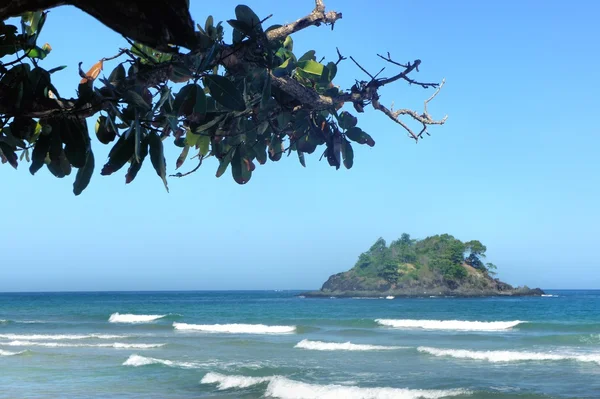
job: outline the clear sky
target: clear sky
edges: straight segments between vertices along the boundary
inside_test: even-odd
[[[308,157],[306,170],[292,157],[258,167],[248,185],[238,186],[229,174],[216,179],[216,161],[207,162],[197,173],[184,179],[171,178],[169,195],[151,167],[145,164],[134,183],[125,186],[124,170],[110,177],[100,176],[98,164],[104,163],[108,148],[95,141],[97,170],[89,188],[78,198],[72,194],[73,175],[59,181],[44,168],[33,178],[23,163],[18,171],[0,164],[2,221],[0,231],[0,291],[207,289],[303,289],[319,287],[330,274],[350,269],[359,254],[381,236],[389,241],[408,231],[415,239],[446,232],[463,240],[478,239],[488,246],[488,259],[499,266],[499,277],[511,283],[547,288],[600,288],[600,263],[597,252],[600,235],[600,129],[598,125],[600,54],[599,3],[591,0],[505,1],[326,1],[327,7],[344,13],[334,30],[315,27],[294,36],[297,55],[314,48],[319,56],[335,59],[335,46],[376,73],[384,64],[375,54],[389,52],[400,61],[423,60],[418,78],[436,81],[446,77],[447,85],[429,109],[434,116],[450,115],[446,126],[431,129],[432,135],[416,146],[396,124],[371,110],[360,116],[360,125],[376,139],[376,147],[356,146],[354,169],[336,171],[314,154]],[[40,41],[50,43],[54,51],[42,63],[47,68],[65,64],[69,67],[53,76],[61,96],[73,96],[78,82],[77,63],[82,60],[85,70],[101,58],[114,55],[125,41],[89,16],[68,6],[50,12]],[[312,1],[246,1],[262,17],[273,13],[272,24],[290,22],[312,10]],[[420,109],[429,92],[399,83],[383,92],[382,102]],[[192,16],[201,24],[210,12],[217,21],[233,18],[236,2],[223,0],[217,3],[191,0]],[[365,77],[350,61],[342,63],[335,83],[346,87]],[[172,173],[177,154],[171,153],[167,169]],[[105,63],[106,75],[117,64]]]

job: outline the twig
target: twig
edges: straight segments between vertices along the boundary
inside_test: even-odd
[[[334,64],[336,64],[336,66],[342,61],[347,59],[347,57],[342,56],[342,55],[338,47],[336,47],[336,49],[338,56],[338,61]]]
[[[428,103],[434,99],[438,94],[441,90],[445,83],[445,78],[444,78],[437,88],[437,89],[433,95],[424,102],[424,112],[427,116],[428,115],[428,111],[427,109]]]
[[[204,156],[200,156],[198,165],[193,169],[190,171],[183,174],[179,172],[173,175],[170,175],[170,177],[176,177],[181,178],[189,175],[197,171],[201,166],[203,162]]]
[[[372,81],[375,80],[374,76],[372,75],[363,67],[351,56],[350,55],[350,59],[364,72],[370,77]]]

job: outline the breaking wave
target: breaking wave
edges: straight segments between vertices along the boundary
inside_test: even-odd
[[[27,347],[34,346],[55,348],[60,347],[69,347],[92,348],[104,348],[127,349],[151,349],[165,346],[167,344],[141,344],[121,343],[91,344],[76,344],[72,343],[50,342],[26,341],[12,341],[1,344],[6,346]]]
[[[157,364],[164,365],[169,367],[190,368],[198,368],[202,366],[202,365],[198,363],[188,362],[180,362],[160,359],[156,358],[146,357],[138,355],[132,355],[121,365],[125,366],[138,367]]]
[[[201,384],[216,384],[219,390],[223,390],[235,388],[247,388],[256,385],[270,382],[275,377],[258,377],[238,376],[234,375],[230,376],[212,372],[208,372],[202,379]]]
[[[145,315],[125,314],[121,314],[117,313],[114,313],[110,316],[108,321],[112,323],[146,323],[155,321],[162,318],[166,317],[168,315]]]
[[[335,398],[356,399],[437,399],[468,394],[471,392],[462,389],[444,390],[426,390],[390,388],[386,387],[380,388],[366,388],[354,386],[311,384],[292,380],[282,376],[258,377],[253,377],[234,375],[226,375],[210,372],[201,379],[201,384],[216,384],[218,390],[240,389],[262,384],[267,384],[264,396],[285,399],[331,399]]]
[[[583,362],[595,362],[600,364],[600,353],[592,354],[581,354],[530,352],[508,351],[477,351],[449,349],[442,349],[427,347],[418,347],[417,351],[440,357],[450,357],[462,359],[485,360],[491,362],[510,362],[533,361],[556,361],[569,360]]]
[[[173,323],[173,327],[177,330],[188,331],[196,331],[212,333],[250,334],[286,334],[293,333],[297,330],[295,326],[270,326],[259,324],[222,324],[204,325],[180,323]]]
[[[28,351],[25,351],[13,352],[2,350],[0,348],[0,356],[13,356],[22,354],[26,352]]]
[[[322,351],[374,351],[389,350],[406,349],[405,347],[393,346],[367,345],[363,344],[354,344],[350,342],[340,343],[327,342],[306,340],[306,339],[296,344],[294,348]]]
[[[65,335],[59,334],[54,335],[38,334],[0,334],[0,339],[21,340],[72,340],[95,339],[119,339],[128,338],[128,336],[118,335],[95,334],[75,335],[69,334]]]
[[[496,321],[492,322],[476,321],[446,320],[422,320],[400,319],[376,319],[375,321],[379,324],[384,326],[396,328],[413,328],[432,330],[444,330],[467,331],[497,331],[510,330],[518,325],[527,322],[518,320],[514,321]]]

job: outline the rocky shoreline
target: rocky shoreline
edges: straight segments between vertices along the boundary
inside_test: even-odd
[[[335,297],[346,298],[350,297],[379,298],[390,297],[401,298],[456,297],[468,298],[473,297],[510,297],[541,296],[546,294],[541,288],[514,287],[497,279],[493,279],[487,276],[483,277],[484,284],[465,283],[461,285],[453,285],[442,283],[438,285],[429,285],[425,286],[415,283],[410,285],[390,284],[383,280],[379,280],[374,283],[371,279],[358,278],[347,272],[333,275],[325,282],[320,290],[301,293],[300,296],[312,298],[326,298]]]

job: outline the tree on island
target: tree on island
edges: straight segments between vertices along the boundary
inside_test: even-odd
[[[256,165],[278,160],[294,152],[304,167],[306,155],[319,151],[332,167],[353,167],[355,144],[375,145],[374,139],[359,126],[355,113],[363,113],[369,106],[385,115],[402,128],[417,142],[428,134],[428,126],[444,124],[446,118],[436,120],[428,113],[427,105],[439,92],[443,84],[418,81],[412,77],[422,64],[419,59],[403,63],[396,61],[390,54],[378,55],[387,67],[396,71],[384,78],[383,69],[375,73],[366,70],[351,56],[349,62],[339,49],[335,60],[318,59],[314,51],[294,55],[293,34],[312,26],[334,26],[342,17],[342,13],[326,10],[322,0],[316,0],[312,13],[286,25],[268,25],[271,16],[257,16],[248,6],[235,7],[235,18],[226,22],[232,28],[231,41],[225,38],[225,25],[209,16],[203,24],[195,24],[190,16],[188,0],[155,1],[95,0],[13,0],[0,5],[0,55],[0,160],[15,167],[24,159],[30,162],[29,173],[34,174],[45,166],[55,177],[63,178],[77,169],[73,191],[77,196],[87,187],[96,169],[92,142],[86,121],[94,116],[96,141],[112,147],[100,175],[110,175],[127,166],[126,183],[132,183],[147,157],[168,191],[164,142],[168,140],[182,150],[175,164],[177,170],[188,159],[195,159],[196,165],[189,172],[172,175],[181,178],[197,170],[207,158],[214,157],[219,161],[216,176],[220,178],[229,168],[236,183],[245,184],[250,180]],[[117,50],[85,71],[79,66],[78,98],[64,99],[52,83],[52,76],[66,67],[49,65],[51,46],[37,42],[48,15],[44,10],[68,3],[86,12],[125,37],[131,48]],[[424,110],[393,109],[380,102],[380,89],[399,80],[434,91],[424,102]],[[338,69],[351,61],[364,75],[350,88],[340,88],[333,83]],[[21,16],[20,27],[6,22],[12,16]],[[115,64],[108,76],[101,74],[110,63]],[[341,109],[347,104],[353,106],[352,112]]]

